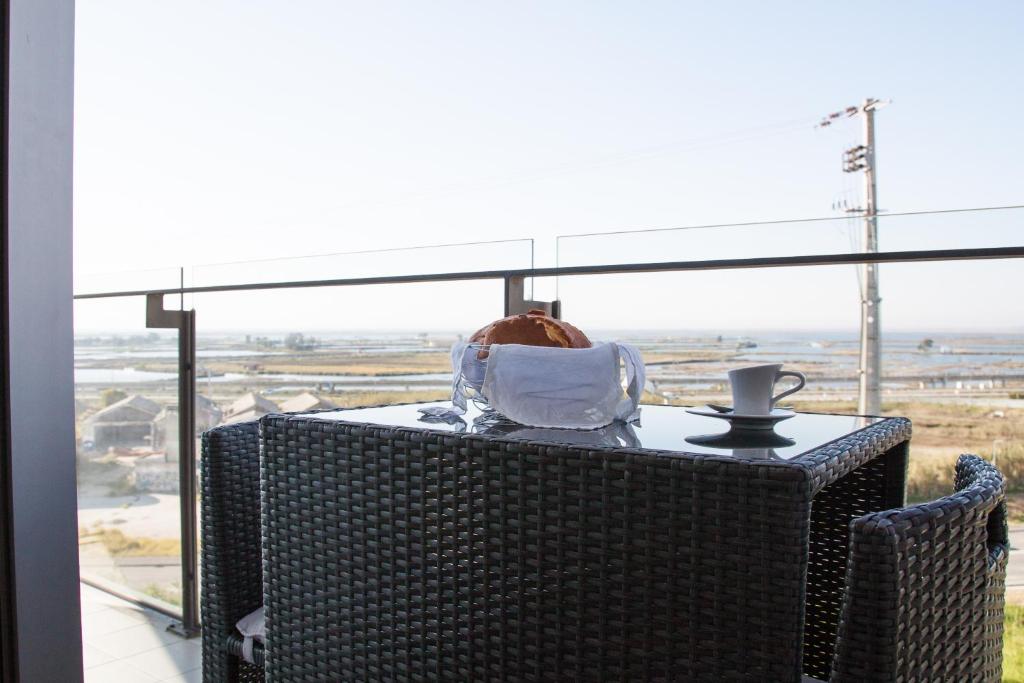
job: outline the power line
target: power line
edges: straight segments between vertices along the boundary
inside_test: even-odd
[[[576,233],[558,236],[557,239],[641,233],[647,233],[717,228],[763,226],[767,226],[791,223],[801,223],[848,220],[848,216],[826,216],[826,217],[773,220],[767,221],[758,221],[659,228],[649,228],[629,229],[604,232]],[[886,217],[933,215],[972,212],[1024,209],[1024,204],[963,208],[885,213]]]

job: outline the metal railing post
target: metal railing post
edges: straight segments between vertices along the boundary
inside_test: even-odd
[[[164,310],[162,294],[148,294],[146,298],[146,327],[178,329],[178,416],[179,486],[181,538],[182,610],[182,621],[171,624],[167,629],[186,638],[195,637],[200,631],[198,604],[198,582],[196,494],[195,409],[195,310]]]
[[[504,316],[508,316],[526,311],[519,310],[522,306],[524,298],[524,286],[525,278],[520,276],[504,277]]]
[[[504,277],[505,293],[504,316],[523,314],[532,309],[544,310],[547,314],[555,318],[560,318],[560,301],[556,300],[550,302],[525,299],[525,276],[519,275],[508,275]]]

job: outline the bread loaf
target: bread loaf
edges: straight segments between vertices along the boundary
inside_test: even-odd
[[[506,317],[493,322],[477,331],[469,338],[470,343],[485,344],[518,344],[550,347],[573,348],[590,348],[592,344],[585,334],[573,325],[551,317],[539,309],[531,309],[528,313]],[[486,358],[487,354],[486,350],[480,350],[478,358]]]

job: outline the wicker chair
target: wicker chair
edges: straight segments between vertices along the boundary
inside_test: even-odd
[[[203,435],[201,465],[202,622],[203,680],[208,683],[263,681],[263,647],[256,642],[253,655],[257,665],[248,664],[240,658],[242,639],[234,627],[237,621],[263,604],[261,550],[258,421],[216,427]]]
[[[962,456],[957,465],[956,494],[932,503],[866,515],[853,521],[847,573],[847,586],[830,681],[996,681],[1000,678],[1005,569],[1008,550],[1002,475],[993,467],[976,456]],[[256,667],[240,660],[241,639],[233,627],[239,619],[261,605],[263,592],[260,536],[259,426],[254,422],[220,427],[204,434],[202,453],[202,556],[203,678],[205,682],[263,681],[263,648],[255,649]]]
[[[1003,478],[995,467],[974,455],[960,456],[956,467],[955,494],[930,503],[866,515],[853,521],[846,588],[830,682],[837,683],[852,681],[892,682],[915,681],[987,682],[1001,680],[1005,571],[1009,551]]]

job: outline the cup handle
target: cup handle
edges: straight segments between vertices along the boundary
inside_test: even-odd
[[[806,378],[803,373],[796,371],[779,371],[776,375],[776,383],[780,378],[788,376],[796,378],[799,380],[797,385],[775,396],[771,400],[771,407],[774,408],[776,403],[783,398],[792,394],[802,389],[806,383]]]

